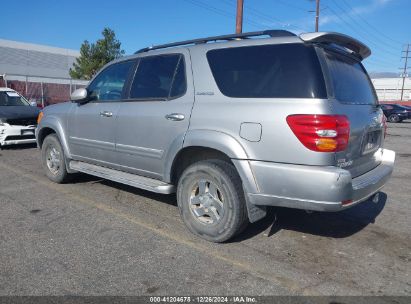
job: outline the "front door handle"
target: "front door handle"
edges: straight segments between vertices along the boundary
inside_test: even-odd
[[[102,111],[101,113],[100,111],[100,116],[105,117],[112,117],[113,115],[113,113],[108,111]]]
[[[180,121],[184,120],[185,117],[184,114],[178,113],[172,113],[165,116],[165,118],[169,120],[176,121]]]

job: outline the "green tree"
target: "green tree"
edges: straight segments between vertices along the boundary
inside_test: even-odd
[[[102,32],[103,37],[94,43],[90,43],[89,41],[85,40],[81,46],[80,51],[80,56],[76,60],[69,72],[70,76],[75,79],[90,79],[106,64],[111,61],[124,55],[125,51],[121,49],[121,43],[116,37],[115,32],[109,28],[105,28]]]

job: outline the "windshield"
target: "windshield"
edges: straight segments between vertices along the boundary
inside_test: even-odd
[[[377,99],[371,82],[362,64],[357,60],[333,51],[325,50],[326,59],[330,74],[335,98],[343,103],[358,104],[369,104],[373,105],[376,104]]]
[[[0,106],[30,106],[29,102],[23,97],[17,93],[13,91],[4,91],[0,92]]]

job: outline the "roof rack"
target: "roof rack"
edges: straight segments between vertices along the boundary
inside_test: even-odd
[[[246,39],[252,37],[263,36],[278,37],[297,36],[293,33],[285,30],[266,30],[264,31],[260,31],[250,32],[238,34],[233,34],[217,36],[208,37],[189,40],[159,45],[148,47],[138,50],[135,54],[146,52],[152,50],[160,49],[178,46],[193,44],[199,44],[206,43],[212,41],[227,40],[242,39]]]

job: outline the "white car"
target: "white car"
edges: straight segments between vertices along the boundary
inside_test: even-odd
[[[26,99],[14,90],[10,89],[11,88],[0,87],[0,147],[7,145],[20,144],[35,143],[35,131],[37,124],[37,118],[40,110],[33,104],[29,103]]]

